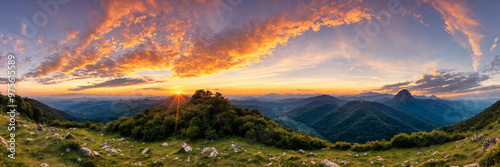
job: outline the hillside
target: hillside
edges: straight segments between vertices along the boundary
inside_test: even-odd
[[[304,123],[309,123],[314,120],[316,120],[323,115],[335,109],[340,106],[337,103],[333,102],[318,101],[314,101],[312,102],[307,104],[303,106],[297,108],[286,113],[286,115],[295,120]]]
[[[17,110],[22,118],[34,120],[38,122],[45,122],[53,120],[68,121],[73,121],[77,119],[65,112],[48,106],[36,100],[28,98],[23,98],[19,96],[14,96],[16,106],[17,104]],[[7,111],[6,106],[11,103],[8,103],[9,98],[6,96],[0,94],[0,106],[1,104],[0,111],[3,113]]]
[[[422,131],[430,131],[436,127],[405,112],[390,107],[380,103],[363,101],[354,101],[346,104],[321,116],[316,120],[310,120],[310,122],[306,123],[318,131],[332,142],[339,141],[343,141],[363,143],[367,141],[371,141],[384,139],[388,140],[393,136],[400,133],[408,133]]]
[[[392,99],[382,102],[387,105],[404,111],[414,116],[423,120],[431,123],[438,126],[449,125],[456,123],[462,120],[470,117],[477,113],[473,111],[467,110],[463,108],[459,107],[450,106],[451,102],[443,101],[445,100],[427,99],[422,99],[414,98],[408,90],[404,89],[396,94]]]
[[[442,132],[403,134],[397,135],[389,141],[377,141],[373,143],[359,144],[329,144],[327,149],[312,149],[305,151],[300,150],[306,145],[300,144],[313,139],[282,129],[268,118],[262,117],[256,109],[252,111],[235,108],[227,108],[229,103],[217,95],[195,97],[181,107],[183,113],[180,119],[178,131],[166,133],[167,136],[154,136],[153,141],[144,136],[139,138],[133,134],[126,138],[127,127],[133,122],[139,123],[143,128],[133,128],[132,133],[150,133],[160,129],[145,128],[144,126],[152,126],[158,121],[167,121],[158,127],[171,127],[165,129],[172,131],[172,112],[165,113],[152,110],[147,110],[133,117],[123,118],[106,126],[89,124],[60,123],[54,128],[44,127],[51,130],[37,131],[37,124],[26,120],[20,120],[16,132],[16,159],[5,158],[10,152],[0,143],[0,163],[9,166],[39,166],[44,163],[51,166],[131,166],[136,165],[159,166],[310,166],[316,166],[321,162],[344,166],[413,166],[417,167],[440,166],[462,166],[479,162],[484,165],[493,166],[498,163],[497,154],[500,148],[498,144],[489,150],[480,151],[487,139],[500,136],[499,124],[495,121],[489,125],[493,127],[451,135]],[[224,117],[235,121],[233,126],[244,127],[237,124],[242,119],[254,123],[265,123],[273,126],[263,126],[267,128],[274,128],[273,134],[265,131],[257,131],[260,139],[249,136],[242,136],[236,131],[224,134],[223,126],[217,126],[220,121],[224,122]],[[187,120],[191,117],[189,124],[197,124],[196,119],[202,119],[201,123],[208,123],[216,132],[216,138],[207,138],[207,132],[204,137],[188,135]],[[483,113],[495,113],[500,110],[499,101],[495,104]],[[295,141],[289,146],[279,144],[298,137],[302,138],[300,143]],[[9,120],[3,111],[0,118],[0,124],[6,124]],[[0,130],[0,136],[8,141],[10,132]],[[482,133],[485,137],[471,142],[471,136]],[[71,133],[73,137],[62,137],[54,133],[63,134]],[[360,105],[355,103],[349,103],[340,108]],[[236,115],[228,117],[222,116],[231,113]],[[381,108],[377,103],[368,103]],[[117,132],[109,132],[116,127]],[[85,150],[96,151],[90,154]],[[288,139],[285,134],[292,134]],[[210,132],[211,128],[204,131]],[[270,137],[274,140],[266,140]],[[274,139],[286,139],[280,141]],[[165,133],[159,131],[155,133]]]
[[[440,130],[446,131],[449,132],[465,132],[471,130],[480,130],[486,127],[490,128],[490,129],[495,127],[495,126],[500,124],[500,101],[498,101],[492,105],[484,110],[484,111],[471,118],[464,121],[459,122],[453,125],[441,127]]]

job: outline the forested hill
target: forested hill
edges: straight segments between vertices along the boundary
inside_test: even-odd
[[[29,119],[39,123],[53,120],[66,121],[72,121],[76,120],[72,116],[65,112],[48,106],[36,100],[28,98],[23,98],[17,95],[14,97],[15,103],[13,104],[18,105],[16,109],[23,118]],[[4,95],[0,95],[0,111],[7,112],[7,105],[12,103],[9,103],[9,97]]]
[[[178,113],[178,119],[176,119],[177,111],[175,107],[167,111],[160,108],[148,109],[132,117],[123,117],[115,121],[110,122],[105,129],[108,132],[117,132],[124,136],[140,139],[147,141],[158,141],[177,134],[192,139],[206,139],[211,140],[234,136],[238,136],[248,138],[255,142],[259,142],[266,145],[273,145],[278,147],[291,149],[296,148],[310,149],[317,148],[323,148],[327,146],[327,142],[321,139],[315,138],[303,133],[295,132],[289,129],[285,129],[280,125],[274,122],[271,118],[263,116],[258,110],[251,110],[245,109],[232,105],[228,100],[219,93],[214,94],[210,91],[198,90],[187,103],[180,106]]]

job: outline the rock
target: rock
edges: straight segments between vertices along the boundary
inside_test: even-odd
[[[192,152],[192,147],[188,145],[187,145],[184,141],[181,145],[185,152],[190,153]]]
[[[59,134],[58,133],[54,133],[54,134],[46,137],[46,139],[53,138],[59,138]]]
[[[366,156],[369,154],[365,153],[361,155]]]
[[[140,166],[144,165],[140,162],[135,162],[137,163],[132,163],[129,165],[136,166]]]
[[[10,146],[8,144],[4,138],[0,136],[0,144],[1,144],[8,148]]]
[[[378,157],[379,162],[380,161],[384,161],[384,159],[379,156]]]
[[[423,154],[421,152],[417,152],[417,155]]]
[[[427,162],[438,161],[437,159],[432,159],[432,158],[427,161]]]
[[[50,167],[47,163],[43,163],[39,166],[42,167]]]
[[[83,140],[92,141],[90,142],[95,142],[95,140],[87,137],[83,138]]]
[[[271,162],[266,165],[267,166],[269,167],[272,166],[273,162]]]
[[[305,166],[306,164],[303,160],[301,163],[302,166]]]
[[[49,129],[49,133],[50,132],[56,131],[56,128],[54,127],[50,127]]]
[[[333,162],[326,159],[319,163],[319,166],[328,167],[341,167]]]
[[[23,125],[19,125],[19,127],[28,127],[28,125],[24,124]]]
[[[72,134],[68,133],[67,134],[63,136],[62,140],[75,138]]]
[[[310,165],[311,164],[313,165],[317,163],[314,161],[310,161]]]
[[[489,138],[484,141],[482,147],[481,146],[481,151],[487,151],[491,148],[497,144],[498,139],[494,137],[490,138]]]
[[[36,131],[41,132],[42,131],[46,131],[45,127],[44,129],[43,127],[40,123],[36,129]]]
[[[92,156],[92,151],[86,147],[81,147],[80,149],[82,152],[82,156]]]
[[[92,151],[92,157],[101,157],[101,154],[96,151]]]
[[[316,154],[312,152],[311,152],[307,155],[312,156],[316,156]]]
[[[31,131],[29,133],[30,135],[34,135],[36,133]]]
[[[440,152],[436,151],[430,155],[434,155]]]
[[[29,138],[27,138],[26,141],[27,142],[33,141],[35,139]]]
[[[68,147],[66,150],[67,153],[70,153],[71,151],[70,147],[69,149]]]
[[[114,147],[109,143],[106,141],[105,143],[101,144],[101,149],[105,149],[106,151],[110,151],[108,150]]]
[[[444,157],[444,159],[446,159],[450,157],[450,154],[446,154]]]
[[[218,152],[214,147],[206,147],[202,149],[201,154],[203,155],[207,153],[209,153],[209,157],[217,157],[219,153]]]
[[[346,161],[344,162],[344,166],[350,165],[350,163]]]
[[[81,162],[81,158],[79,158],[78,157],[77,162]]]
[[[479,134],[478,136],[474,135],[471,139],[471,141],[477,141],[481,140],[484,136],[483,134]]]
[[[162,165],[162,163],[160,162],[155,161],[150,165],[148,166],[153,167],[158,167]]]
[[[120,138],[122,139],[118,139],[118,141],[126,141],[126,139],[124,138]],[[156,161],[155,160],[155,162],[156,162]]]
[[[149,150],[150,149],[146,148],[140,153],[144,154],[148,152]]]
[[[272,154],[268,153],[266,154],[269,158],[273,158],[274,156]]]
[[[482,167],[477,163],[472,163],[474,164],[470,164],[463,166],[466,167]]]
[[[245,148],[243,148],[236,144],[231,144],[230,148],[227,150],[231,150],[235,152],[236,153],[244,149]]]
[[[101,154],[96,151],[93,151],[87,148],[88,147],[83,147],[83,145],[80,149],[82,152],[82,156],[95,157],[101,157]]]
[[[458,166],[450,165],[449,167],[460,167]]]
[[[170,146],[167,144],[169,143],[162,143],[161,146],[166,147]]]
[[[352,156],[352,154],[350,153],[346,154],[349,156]]]

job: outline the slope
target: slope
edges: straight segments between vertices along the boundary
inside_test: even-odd
[[[318,120],[311,120],[310,125],[326,137],[332,142],[339,141],[343,141],[363,143],[367,141],[371,141],[385,139],[389,139],[393,136],[400,133],[408,133],[420,131],[429,131],[437,127],[417,118],[409,114],[377,102],[354,101],[346,104],[334,110],[323,115]]]

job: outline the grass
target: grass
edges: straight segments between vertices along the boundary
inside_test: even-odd
[[[16,160],[7,157],[7,149],[1,147],[0,156],[0,167],[4,164],[8,166],[38,166],[42,163],[48,163],[51,167],[66,166],[111,166],[125,166],[129,163],[140,162],[145,165],[149,165],[156,161],[161,163],[165,166],[218,166],[263,166],[273,162],[272,166],[276,166],[280,163],[286,166],[301,166],[301,162],[308,164],[313,160],[317,164],[325,159],[331,160],[335,159],[348,161],[351,166],[399,166],[403,164],[417,166],[438,166],[463,165],[477,162],[484,152],[479,151],[483,141],[487,138],[500,136],[499,126],[481,131],[486,136],[480,141],[471,143],[470,138],[474,133],[470,133],[468,139],[427,147],[412,148],[406,149],[398,148],[382,151],[369,151],[367,156],[354,157],[366,152],[355,152],[350,149],[345,151],[327,148],[315,150],[306,150],[306,154],[300,154],[295,150],[289,150],[258,144],[252,144],[248,139],[236,137],[218,139],[214,141],[200,140],[191,141],[173,136],[164,141],[152,142],[145,142],[127,138],[128,143],[119,146],[118,141],[110,142],[115,148],[124,151],[120,153],[109,153],[100,148],[106,139],[118,139],[122,138],[118,133],[100,135],[104,132],[91,131],[84,129],[69,130],[65,128],[61,131],[57,131],[61,136],[69,132],[77,138],[65,142],[58,139],[46,139],[45,137],[51,135],[56,132],[36,132],[34,128],[38,125],[20,120],[21,123],[28,124],[28,128],[16,127]],[[102,158],[82,157],[80,152],[72,149],[72,153],[65,153],[66,147],[74,147],[75,143],[83,145],[102,154]],[[205,147],[214,147],[218,150],[220,158],[210,158],[206,155],[201,155],[201,150]],[[193,148],[193,153],[185,153],[179,152],[183,141]],[[244,148],[244,151],[236,153],[228,150],[232,142]],[[5,116],[0,115],[0,124],[6,127],[8,120]],[[0,135],[7,140],[10,132],[0,129]],[[150,149],[148,153],[142,155],[141,151],[146,148]],[[82,139],[88,137],[94,139],[95,143]],[[160,145],[166,141],[170,146],[165,148]],[[430,158],[439,160],[436,162],[427,162]],[[308,152],[313,152],[317,156],[308,156]],[[129,152],[130,145],[134,145],[134,150]],[[444,159],[445,154],[451,154],[450,158]],[[268,154],[272,154],[276,158],[269,158]],[[382,157],[384,161],[379,161],[377,156]],[[78,163],[77,158],[82,158],[82,162]],[[27,137],[35,140],[27,142]],[[287,153],[280,157],[278,153]],[[37,133],[30,135],[30,131]],[[439,151],[434,155],[430,155],[436,151]],[[423,154],[417,155],[417,151]],[[191,161],[187,162],[188,156]],[[348,156],[349,152],[353,156]]]

